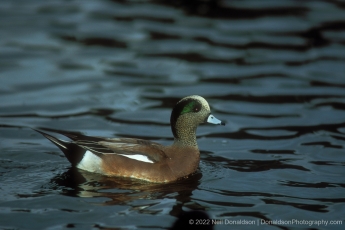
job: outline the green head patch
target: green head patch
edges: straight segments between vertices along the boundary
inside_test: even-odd
[[[201,107],[201,104],[199,102],[195,101],[191,101],[189,102],[185,105],[180,113],[180,115],[191,112],[196,112],[200,111]]]

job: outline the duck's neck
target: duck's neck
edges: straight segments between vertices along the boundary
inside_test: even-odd
[[[185,126],[183,127],[176,127],[176,134],[174,140],[174,144],[172,145],[180,146],[193,147],[198,148],[196,137],[196,127]]]

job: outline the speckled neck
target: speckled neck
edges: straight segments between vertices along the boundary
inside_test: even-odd
[[[174,126],[176,135],[174,141],[174,145],[183,146],[193,147],[198,148],[197,142],[196,139],[196,134],[197,124],[195,124],[188,119],[189,118],[189,114],[185,114],[187,115],[183,118],[181,117],[176,123],[175,128]]]

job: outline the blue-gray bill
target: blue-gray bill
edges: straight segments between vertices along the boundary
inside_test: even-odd
[[[225,122],[222,121],[218,119],[211,114],[210,114],[207,119],[206,122],[212,124],[221,125],[225,125]]]

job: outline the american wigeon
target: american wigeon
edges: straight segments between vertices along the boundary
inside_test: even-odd
[[[210,112],[210,107],[205,99],[196,95],[182,98],[175,106],[172,111],[170,119],[171,127],[174,137],[174,143],[169,146],[164,146],[160,144],[140,139],[126,138],[110,138],[92,137],[66,132],[56,132],[71,138],[70,142],[58,139],[40,130],[36,130],[60,148],[72,165],[80,169],[109,176],[118,176],[135,178],[158,183],[162,183],[174,181],[180,178],[186,177],[196,171],[199,164],[200,156],[196,139],[196,130],[198,125],[205,122],[213,124],[224,125],[224,123],[213,116]]]

